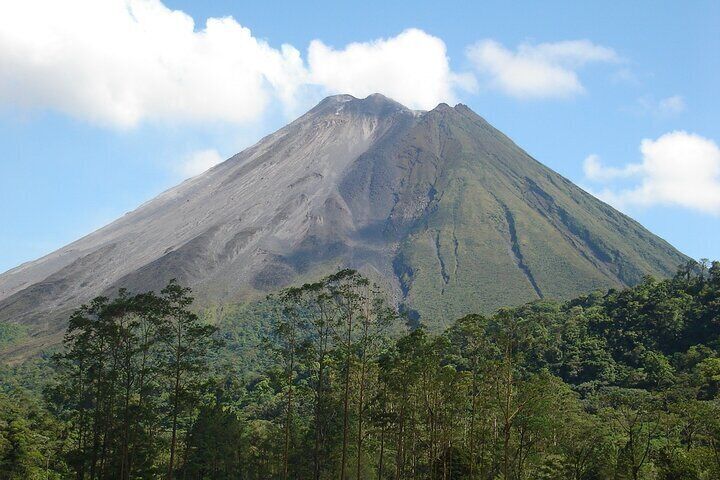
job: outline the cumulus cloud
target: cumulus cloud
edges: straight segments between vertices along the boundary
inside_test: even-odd
[[[657,140],[646,139],[641,142],[640,149],[642,161],[636,164],[628,164],[621,168],[605,167],[596,155],[591,155],[585,161],[584,168],[587,179],[607,183],[597,195],[602,199],[621,208],[633,206],[674,205],[720,216],[720,149],[715,142],[699,135],[680,131],[676,131],[660,136]],[[619,178],[635,180],[634,184],[626,188],[618,188],[607,184]]]
[[[474,89],[474,78],[470,75],[458,75],[451,71],[444,42],[440,39],[417,29],[408,29],[395,37],[362,43],[353,43],[338,51],[318,40],[311,42],[308,53],[308,63],[312,82],[322,85],[330,91],[346,93],[364,97],[375,92],[380,92],[412,108],[431,109],[441,102],[451,102],[455,98],[454,89],[459,86],[470,90]]]
[[[590,63],[600,63],[619,62],[620,58],[613,49],[593,43],[587,40],[578,40],[536,44],[524,43],[519,45],[515,52],[492,40],[483,40],[467,48],[467,56],[480,73],[485,74],[491,87],[518,98],[566,98],[585,92],[577,72],[580,67]]]
[[[250,31],[231,18],[209,18],[202,29],[196,31],[193,19],[181,11],[171,10],[157,0],[73,0],[66,2],[47,0],[24,0],[20,2],[3,2],[0,8],[0,99],[23,106],[54,109],[81,118],[122,127],[130,127],[145,119],[171,121],[184,120],[241,122],[256,118],[275,94],[286,101],[292,98],[305,73],[299,51],[288,44],[276,49],[254,37]]]
[[[26,107],[59,111],[85,120],[118,127],[132,127],[143,121],[245,122],[256,120],[274,100],[287,110],[303,99],[301,92],[314,88],[326,93],[348,93],[358,96],[379,92],[418,108],[429,108],[442,101],[453,101],[456,88],[473,88],[473,77],[451,72],[444,42],[418,29],[408,30],[392,38],[351,44],[337,51],[318,40],[310,43],[307,65],[298,49],[289,44],[274,48],[231,17],[208,19],[202,27],[183,11],[169,9],[159,0],[24,0],[0,3],[0,102]]]
[[[194,152],[187,156],[183,162],[177,168],[178,173],[184,177],[192,177],[200,174],[206,171],[212,167],[220,163],[224,160],[217,150],[211,149],[207,149]]]

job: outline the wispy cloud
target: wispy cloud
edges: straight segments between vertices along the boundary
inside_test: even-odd
[[[636,73],[628,67],[624,66],[616,71],[610,75],[610,79],[613,83],[620,84],[624,84],[632,86],[640,86],[642,83],[640,79]]]
[[[591,154],[584,160],[583,167],[585,177],[590,180],[603,182],[611,180],[631,177],[642,172],[641,165],[635,164],[630,164],[620,168],[606,166],[602,164],[599,156],[595,154]]]
[[[678,95],[673,95],[673,96],[661,99],[658,103],[657,107],[660,112],[666,114],[674,114],[683,112],[686,108],[685,102],[682,96]]]
[[[201,174],[224,160],[217,150],[210,149],[191,152],[176,168],[177,172],[184,178],[192,177]]]
[[[658,118],[665,118],[677,115],[685,111],[687,107],[683,96],[677,94],[668,97],[657,99],[648,95],[641,97],[637,100],[635,105],[627,110],[640,115],[646,115]]]
[[[479,72],[485,75],[490,87],[517,98],[567,98],[583,93],[585,89],[577,72],[583,66],[590,63],[615,63],[620,61],[618,54],[611,48],[595,44],[587,40],[577,40],[535,44],[526,43],[520,44],[514,52],[494,40],[483,40],[468,48],[467,55]]]
[[[674,205],[720,216],[720,149],[715,142],[699,135],[681,131],[675,131],[660,136],[657,140],[646,139],[641,142],[640,149],[642,156],[641,162],[628,164],[620,168],[604,166],[597,155],[592,155],[585,159],[584,168],[587,179],[601,184],[600,190],[594,193],[607,202],[622,208],[636,206],[648,207],[658,205]],[[620,187],[612,184],[618,179],[627,179],[634,180],[634,184],[628,187]]]

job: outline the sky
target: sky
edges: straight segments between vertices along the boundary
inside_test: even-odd
[[[0,272],[48,253],[108,223],[184,179],[201,172],[278,129],[328,95],[343,92],[362,97],[378,91],[415,109],[431,109],[439,103],[464,103],[506,134],[535,158],[632,217],[691,257],[720,259],[720,1],[512,2],[267,1],[263,2],[160,0],[0,0]]]

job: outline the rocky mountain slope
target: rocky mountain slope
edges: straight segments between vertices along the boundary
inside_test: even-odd
[[[377,93],[361,100],[345,94],[329,97],[295,121],[209,171],[180,184],[105,227],[53,253],[0,275],[0,321],[27,324],[38,346],[57,339],[69,311],[99,293],[110,293],[122,286],[134,290],[160,289],[171,277],[193,288],[201,305],[241,301],[344,267],[358,268],[385,282],[412,317],[437,327],[467,312],[485,311],[542,297],[565,298],[595,289],[635,284],[645,274],[665,276],[686,258],[666,242],[530,157],[509,139],[464,105],[450,106],[443,104],[428,112],[413,111]]]

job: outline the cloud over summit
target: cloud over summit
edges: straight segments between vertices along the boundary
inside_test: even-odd
[[[0,4],[0,101],[28,108],[56,110],[84,120],[116,127],[132,127],[143,121],[180,122],[244,122],[256,120],[273,100],[290,109],[299,101],[302,89],[314,88],[323,93],[348,93],[360,96],[380,92],[416,108],[430,108],[442,101],[454,101],[456,88],[472,88],[472,78],[451,72],[443,40],[416,29],[406,30],[395,37],[348,45],[337,50],[318,40],[311,42],[306,63],[299,49],[287,44],[277,48],[254,36],[250,30],[231,17],[209,18],[204,25],[198,25],[184,12],[170,9],[158,0],[25,0]]]
[[[347,93],[362,97],[378,91],[412,108],[429,109],[441,102],[453,103],[461,92],[475,92],[478,84],[474,73],[452,71],[444,40],[412,27],[394,36],[333,47],[316,38],[308,46],[270,45],[232,17],[210,18],[200,25],[184,12],[168,8],[159,0],[25,0],[0,3],[0,102],[30,109],[58,111],[89,122],[120,128],[132,128],[143,122],[226,122],[239,123],[255,121],[274,103],[293,113],[326,94]],[[478,73],[487,78],[489,86],[517,98],[565,98],[585,91],[576,71],[585,64],[615,62],[619,59],[612,49],[584,40],[534,44],[523,43],[513,51],[492,40],[480,41],[467,49],[468,58]]]
[[[347,92],[363,97],[376,92],[381,92],[411,108],[430,109],[442,102],[452,102],[455,98],[454,90],[457,86],[470,90],[474,89],[474,78],[469,75],[460,75],[451,71],[443,41],[418,29],[407,29],[396,37],[361,43],[353,43],[340,50],[330,47],[317,39],[310,44],[308,58],[311,81],[334,92]]]

